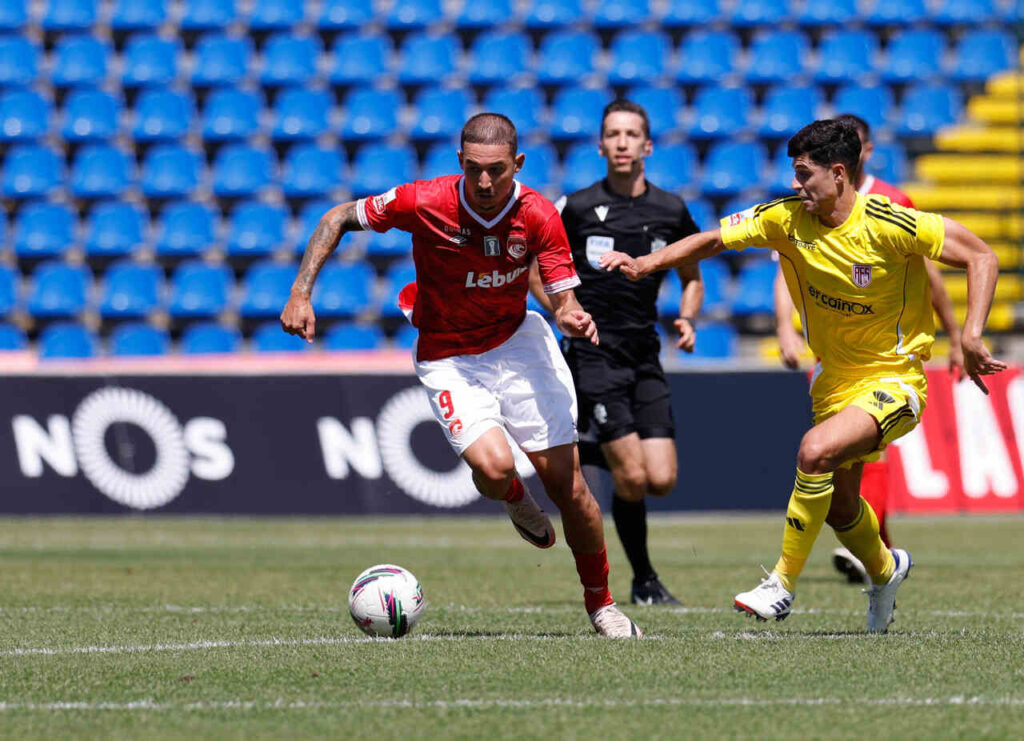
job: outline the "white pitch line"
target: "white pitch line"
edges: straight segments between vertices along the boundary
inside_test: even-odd
[[[221,702],[163,703],[147,699],[129,702],[86,702],[66,701],[43,703],[0,702],[0,712],[25,711],[61,712],[74,711],[181,711],[192,712],[234,710],[242,711],[360,709],[471,709],[511,708],[534,709],[553,708],[586,709],[652,707],[705,707],[756,708],[781,706],[926,707],[971,706],[976,707],[1024,707],[1024,698],[1016,697],[952,696],[948,697],[846,698],[834,697],[786,698],[651,698],[636,700],[548,698],[532,700],[494,699],[487,700],[469,699],[416,701],[407,700],[347,701],[334,702],[277,700],[272,702],[235,700]]]

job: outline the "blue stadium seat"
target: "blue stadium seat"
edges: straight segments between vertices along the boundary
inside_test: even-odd
[[[722,361],[734,358],[737,354],[738,335],[736,330],[731,324],[724,322],[710,322],[699,324],[697,332],[697,339],[693,353],[689,355],[680,352],[675,357],[684,362],[695,362]]]
[[[644,24],[651,18],[650,0],[603,0],[596,8],[591,20],[594,27],[600,29],[618,29],[634,27]]]
[[[177,317],[210,317],[224,310],[227,306],[233,282],[230,272],[224,265],[209,265],[199,260],[185,261],[175,269],[170,281],[171,295],[168,309],[171,315]]]
[[[212,188],[215,195],[221,197],[252,197],[271,184],[274,170],[274,157],[268,150],[249,146],[244,144],[229,144],[219,151],[214,160],[212,172]]]
[[[252,334],[252,346],[255,351],[261,353],[282,353],[303,352],[311,350],[313,345],[301,337],[285,333],[277,320],[261,324]]]
[[[738,276],[736,294],[732,306],[732,310],[735,315],[746,316],[774,313],[774,283],[777,270],[776,263],[769,259],[757,259],[745,263],[741,268]]]
[[[277,263],[268,260],[254,264],[246,272],[241,282],[242,294],[239,311],[243,317],[257,317],[262,318],[279,316],[288,299],[297,269],[295,265],[286,263]]]
[[[6,90],[0,97],[0,142],[10,143],[35,141],[47,133],[52,110],[49,102],[33,90]]]
[[[265,86],[274,87],[287,85],[304,86],[316,75],[318,58],[322,55],[323,51],[318,38],[313,36],[297,36],[286,33],[272,36],[266,43],[262,54],[263,63],[259,81]]]
[[[234,0],[185,0],[181,18],[181,29],[185,31],[206,31],[223,30],[236,20],[237,14]]]
[[[700,270],[705,289],[702,311],[705,315],[712,314],[728,313],[731,309],[732,300],[731,279],[729,267],[725,260],[721,258],[711,258],[700,262]]]
[[[670,39],[664,33],[631,30],[627,30],[616,35],[611,44],[610,51],[610,66],[607,79],[613,84],[630,84],[638,82],[653,82],[665,74],[672,49]]]
[[[360,197],[382,193],[397,185],[411,181],[415,178],[417,167],[415,153],[407,147],[381,144],[368,144],[358,151],[353,161],[353,175],[349,184],[353,196]]]
[[[806,37],[798,31],[779,31],[773,30],[759,33],[754,40],[750,49],[750,60],[745,75],[747,81],[755,83],[791,83],[802,74],[804,64],[809,52],[809,45]]]
[[[9,313],[17,304],[19,299],[19,276],[17,271],[10,266],[4,265],[0,265],[0,314],[5,315]],[[0,347],[3,347],[5,343],[0,339]],[[5,349],[13,349],[9,347]]]
[[[586,31],[567,31],[550,32],[541,42],[538,53],[537,78],[540,83],[551,84],[578,84],[581,79],[593,73],[595,58],[600,49],[600,42],[594,34]]]
[[[144,195],[151,198],[187,197],[198,185],[201,168],[201,162],[198,155],[182,146],[171,144],[160,144],[147,151],[142,164],[141,187]]]
[[[332,261],[321,270],[312,295],[312,302],[314,310],[319,317],[350,317],[358,315],[371,308],[376,279],[372,268],[363,263],[344,264]]]
[[[180,348],[183,353],[192,355],[199,354],[219,354],[236,352],[242,345],[242,335],[236,327],[227,327],[215,322],[196,322],[189,325],[184,331],[182,335]]]
[[[184,138],[188,133],[194,113],[194,106],[189,94],[154,88],[144,90],[139,96],[135,105],[135,122],[132,128],[133,138],[138,142],[172,141]]]
[[[440,36],[417,33],[413,33],[406,38],[401,47],[397,74],[399,82],[404,84],[439,83],[455,72],[459,49],[458,42],[453,36],[447,35]]]
[[[292,0],[255,0],[252,5],[249,21],[249,28],[253,31],[286,31],[299,24],[303,21],[304,12],[303,3]]]
[[[741,48],[738,38],[730,32],[701,30],[687,35],[679,48],[678,56],[680,61],[675,76],[677,81],[686,84],[704,83],[721,84],[721,80],[735,71]]]
[[[383,233],[367,232],[365,244],[366,256],[372,258],[392,258],[399,257],[403,258],[411,256],[412,248],[411,235],[398,229],[393,229]]]
[[[786,85],[780,85],[768,91],[762,109],[762,116],[758,131],[760,136],[773,139],[790,137],[810,122],[816,120],[816,111],[824,104],[819,88],[809,87],[793,87]]]
[[[92,36],[68,36],[58,40],[53,53],[53,68],[51,74],[51,81],[58,88],[77,86],[99,87],[107,77],[108,61],[111,52],[107,45]]]
[[[300,208],[298,215],[298,239],[294,245],[295,252],[302,255],[321,218],[332,208],[338,204],[333,201],[322,199],[305,202]],[[355,240],[347,238],[343,238],[336,249],[335,254],[342,254],[350,248]]]
[[[713,207],[708,201],[701,198],[696,199],[687,200],[686,204],[691,216],[698,227],[702,230],[706,230],[716,228],[718,224]]]
[[[380,312],[382,317],[400,317],[404,315],[398,305],[398,296],[401,290],[408,284],[416,280],[416,269],[412,258],[391,264],[384,278],[381,296]]]
[[[854,22],[859,18],[859,14],[856,0],[829,0],[829,2],[807,2],[803,4],[796,16],[797,23],[806,27],[838,27],[845,26]]]
[[[449,142],[434,144],[426,153],[418,178],[424,180],[449,175],[459,174],[460,171],[455,148]]]
[[[28,341],[24,331],[13,325],[4,323],[0,325],[0,351],[15,351],[26,350],[28,347]]]
[[[376,325],[358,324],[351,322],[334,324],[327,333],[324,339],[325,349],[335,351],[361,351],[378,349],[386,346],[386,339],[380,328]]]
[[[62,261],[57,260],[41,263],[33,273],[27,304],[28,311],[36,317],[53,318],[66,318],[85,310],[92,276],[85,267],[68,265]]]
[[[751,28],[777,25],[788,19],[788,11],[787,4],[778,0],[736,0],[728,19],[731,25],[738,28]]]
[[[69,142],[83,142],[109,140],[117,135],[122,106],[120,100],[103,91],[84,89],[73,89],[65,98],[60,132],[63,138]]]
[[[398,124],[397,114],[402,105],[402,98],[396,90],[378,90],[357,88],[350,93],[345,102],[341,131],[342,139],[359,140],[387,138],[397,130]]]
[[[680,28],[703,27],[718,19],[722,14],[720,0],[670,0],[664,9],[664,13],[659,19],[659,23],[662,27],[674,29]]]
[[[682,291],[680,278],[675,270],[666,270],[656,300],[656,305],[658,316],[667,318],[679,316],[680,303]]]
[[[559,90],[554,99],[551,109],[551,138],[558,140],[588,139],[595,142],[600,132],[602,110],[611,101],[613,96],[606,90],[567,87]]]
[[[18,36],[0,37],[0,86],[6,87],[31,85],[35,80],[37,74],[41,52],[37,46],[25,38]]]
[[[75,155],[68,183],[71,193],[77,197],[89,199],[119,197],[133,181],[132,164],[128,156],[120,150],[105,144],[87,144]]]
[[[285,243],[285,237],[288,220],[288,216],[284,208],[259,201],[249,201],[237,205],[232,212],[228,226],[227,253],[231,257],[246,256],[266,256]]]
[[[429,87],[423,89],[415,98],[415,123],[409,133],[410,138],[414,140],[427,140],[450,139],[459,133],[468,116],[473,101],[469,93],[463,89],[442,89]]]
[[[28,20],[28,0],[3,0],[0,4],[0,32],[6,33],[11,32],[20,32],[26,24]]]
[[[270,135],[276,141],[291,141],[317,138],[328,131],[331,100],[325,92],[302,89],[286,89],[279,94],[273,109],[273,122]]]
[[[768,184],[769,192],[772,198],[791,195],[795,192],[791,187],[794,177],[794,171],[792,167],[792,159],[788,155],[787,143],[783,141],[777,147],[770,166],[770,180]],[[743,204],[728,204],[723,216],[743,210],[752,205],[753,199],[743,199]]]
[[[441,0],[395,0],[383,20],[388,29],[394,31],[420,30],[441,18],[443,14]]]
[[[93,332],[77,322],[57,322],[49,325],[40,332],[38,346],[39,358],[44,359],[77,359],[90,358],[97,355],[97,340]]]
[[[394,54],[390,38],[382,34],[351,33],[339,37],[334,43],[331,54],[333,61],[328,77],[331,84],[344,86],[371,83],[387,72],[392,58]]]
[[[62,162],[54,152],[48,148],[31,145],[16,145],[7,152],[0,178],[0,193],[9,198],[19,199],[43,197],[60,185],[62,180]]]
[[[117,326],[112,330],[110,338],[110,355],[118,357],[124,357],[159,356],[169,354],[171,347],[170,337],[167,331],[141,322],[132,322]]]
[[[929,79],[941,74],[941,64],[945,51],[945,44],[941,34],[932,30],[907,30],[896,35],[890,40],[881,68],[882,78],[889,82],[905,83]]]
[[[94,205],[86,220],[85,229],[84,248],[87,256],[92,257],[127,256],[144,243],[146,227],[146,217],[142,210],[133,204],[122,201],[111,201]]]
[[[526,27],[532,29],[547,29],[567,26],[583,19],[584,13],[582,0],[531,0],[526,10],[524,22]]]
[[[938,0],[932,6],[930,18],[934,23],[940,26],[976,26],[982,23],[998,19],[1002,14],[993,0]],[[1010,3],[1005,5],[1011,8],[1011,12],[1020,13],[1019,4]],[[1017,23],[1021,22],[1019,14],[1015,19]]]
[[[112,30],[122,32],[154,31],[164,24],[167,18],[167,13],[165,0],[115,0],[111,16],[110,23]]]
[[[48,0],[45,5],[45,9],[40,25],[43,30],[49,32],[88,32],[97,21],[97,0]]]
[[[645,161],[645,175],[648,180],[663,189],[676,192],[693,185],[695,180],[698,167],[697,155],[692,146],[686,143],[679,143],[654,146],[653,154]]]
[[[539,132],[542,127],[542,119],[544,112],[544,104],[541,92],[534,87],[514,88],[495,87],[490,90],[485,97],[482,106],[483,110],[500,113],[510,118],[516,127],[520,140],[525,139]]]
[[[763,148],[760,144],[728,141],[721,141],[712,145],[708,152],[703,172],[701,186],[704,193],[714,195],[734,195],[745,189],[756,186],[762,182],[767,164]]]
[[[163,275],[159,266],[148,264],[139,264],[130,259],[125,259],[110,266],[106,271],[101,282],[99,305],[100,314],[104,317],[113,319],[130,318],[143,318],[160,307]]]
[[[701,140],[727,138],[735,136],[747,128],[752,118],[753,103],[750,91],[745,88],[726,88],[706,87],[700,89],[695,98],[693,108],[694,113],[693,120],[688,132],[689,138]]]
[[[338,148],[330,148],[311,143],[302,143],[294,146],[284,160],[281,182],[285,196],[289,198],[327,197],[340,186],[345,164]]]
[[[488,2],[466,2],[455,19],[455,26],[460,29],[489,29],[506,24],[513,19],[515,13],[512,0],[488,0]]]
[[[875,142],[873,153],[866,166],[868,172],[888,182],[897,184],[904,182],[908,179],[909,169],[906,152],[903,146],[897,142],[885,143]]]
[[[17,214],[14,225],[13,242],[15,255],[20,258],[43,258],[58,257],[64,254],[75,242],[76,219],[68,207],[62,204],[43,202],[34,202],[25,205]]]
[[[906,91],[900,110],[897,127],[899,133],[906,136],[930,136],[942,127],[956,122],[963,109],[962,97],[958,90],[951,86],[939,83],[912,87]]]
[[[326,0],[322,3],[320,15],[317,21],[317,28],[322,31],[357,30],[366,26],[374,20],[374,9],[372,3],[368,3],[363,0]]]
[[[675,87],[639,87],[631,91],[628,98],[644,107],[648,115],[652,138],[657,139],[662,136],[674,134],[680,129],[677,113],[685,108],[684,100],[679,90]]]
[[[202,114],[201,132],[204,141],[231,141],[245,139],[257,133],[260,127],[260,114],[263,107],[262,96],[257,92],[251,92],[230,88],[213,90],[207,99]]]
[[[475,39],[469,51],[468,68],[468,81],[477,84],[507,84],[528,69],[531,52],[529,39],[520,32],[491,31],[483,33]],[[468,3],[466,7],[483,7],[486,3]]]
[[[555,169],[558,163],[557,153],[549,144],[537,144],[533,145],[521,146],[520,151],[525,154],[525,160],[523,168],[517,177],[523,183],[533,188],[540,190],[548,189],[555,184]]]
[[[182,45],[176,40],[164,39],[154,35],[135,35],[129,39],[122,53],[122,84],[126,87],[155,86],[167,86],[173,84],[178,75],[177,60],[183,56]]]
[[[865,86],[853,84],[841,87],[837,90],[833,103],[833,109],[835,114],[851,113],[857,115],[867,121],[873,129],[887,126],[892,117],[894,106],[891,90],[886,86]]]
[[[915,25],[925,20],[928,15],[925,0],[874,0],[862,15],[865,21],[871,26],[908,26]]]
[[[396,331],[392,339],[392,344],[395,349],[400,349],[411,350],[414,346],[418,338],[418,329],[410,324],[404,324]]]
[[[192,257],[200,254],[216,242],[216,216],[210,207],[196,202],[181,201],[169,204],[164,208],[157,223],[155,245],[156,254],[161,257]]]
[[[566,156],[563,167],[562,188],[563,193],[571,193],[586,187],[599,180],[603,179],[606,173],[606,161],[599,155],[595,143],[591,141],[584,141],[575,144],[570,148]]]
[[[1017,45],[1013,37],[1009,32],[1000,30],[969,30],[961,37],[956,47],[950,76],[957,81],[983,81],[995,74],[1014,67]]]
[[[194,51],[195,61],[191,79],[194,86],[236,86],[246,78],[252,65],[252,45],[248,39],[230,37],[212,34],[200,39]]]
[[[877,40],[873,34],[863,31],[848,31],[842,30],[829,33],[823,40],[819,47],[819,55],[820,61],[815,74],[817,81],[835,83],[856,82],[873,72],[875,68],[875,61],[879,55]]]

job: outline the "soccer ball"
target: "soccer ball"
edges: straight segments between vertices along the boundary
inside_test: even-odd
[[[390,564],[379,564],[366,569],[355,580],[349,592],[349,611],[355,623],[362,631],[371,636],[398,638],[410,632],[423,613],[425,606],[422,588],[414,575],[409,571],[399,566]]]

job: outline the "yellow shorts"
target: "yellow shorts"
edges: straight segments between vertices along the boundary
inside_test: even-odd
[[[927,380],[923,373],[918,376],[876,377],[852,381],[834,381],[830,384],[820,384],[816,381],[812,387],[814,423],[819,424],[851,405],[864,410],[877,421],[881,432],[880,442],[875,451],[845,462],[841,467],[847,468],[858,462],[870,462],[878,460],[888,444],[908,433],[918,424],[926,403],[927,391]]]

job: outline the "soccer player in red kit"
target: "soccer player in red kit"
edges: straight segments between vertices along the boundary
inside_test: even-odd
[[[524,163],[512,122],[502,115],[486,113],[471,117],[462,130],[459,160],[463,174],[399,185],[385,193],[334,207],[323,216],[311,237],[281,320],[284,330],[312,341],[316,325],[310,298],[318,272],[346,232],[369,229],[382,232],[394,227],[412,233],[417,280],[402,293],[402,301],[412,305],[411,321],[420,330],[415,352],[415,372],[429,392],[431,407],[451,446],[470,466],[476,488],[487,498],[504,501],[514,527],[525,540],[542,549],[555,544],[554,527],[518,478],[507,435],[524,451],[562,516],[564,533],[583,585],[586,610],[597,633],[610,637],[640,637],[639,628],[615,605],[608,587],[608,568],[600,509],[582,477],[576,443],[577,406],[572,377],[550,328],[540,315],[526,310],[530,260],[536,259],[560,332],[598,342],[597,326],[576,300],[573,289],[579,283],[561,218],[551,202],[514,179]]]

